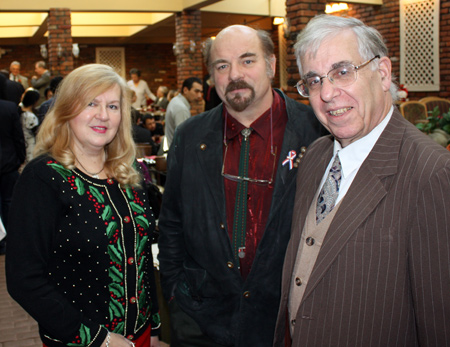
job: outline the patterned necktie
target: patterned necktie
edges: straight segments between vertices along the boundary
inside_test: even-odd
[[[234,256],[236,260],[245,256],[245,244],[246,228],[247,206],[247,202],[248,180],[239,180],[237,184],[233,228],[233,246]],[[249,128],[245,128],[240,132],[243,136],[240,153],[239,171],[238,176],[241,177],[248,177],[249,156],[250,146],[250,134],[253,129]]]
[[[320,193],[317,201],[316,214],[316,224],[319,224],[328,214],[334,208],[336,200],[339,194],[339,190],[341,179],[341,173],[342,169],[338,154],[335,159],[331,167],[327,177]]]

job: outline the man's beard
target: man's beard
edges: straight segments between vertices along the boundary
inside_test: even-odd
[[[225,91],[225,97],[227,102],[232,109],[237,112],[241,112],[245,110],[250,104],[252,104],[255,98],[255,92],[254,88],[242,80],[237,81],[233,81],[229,83]],[[238,89],[246,89],[250,89],[251,93],[249,97],[244,97],[239,93],[236,94],[231,98],[228,93]]]

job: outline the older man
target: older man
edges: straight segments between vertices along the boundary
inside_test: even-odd
[[[46,69],[46,63],[43,61],[39,61],[35,63],[35,72],[37,74],[33,76],[31,80],[32,87],[38,90],[41,96],[38,102],[38,106],[46,100],[45,95],[45,90],[50,84],[51,76],[50,72]]]
[[[10,65],[10,72],[9,79],[16,82],[21,83],[25,91],[28,87],[28,78],[20,74],[21,66],[20,62],[17,61],[13,61]]]
[[[393,105],[396,88],[392,81],[391,64],[383,39],[377,31],[356,19],[323,15],[313,19],[299,35],[295,50],[302,80],[298,84],[298,92],[309,99],[318,119],[332,133],[310,146],[298,173],[292,233],[283,270],[282,295],[276,330],[275,346],[445,346],[450,342],[450,210],[448,206],[450,194],[450,153],[430,140],[404,119]]]
[[[286,97],[281,91],[272,89],[271,84],[276,64],[271,38],[266,32],[239,25],[224,28],[208,46],[206,52],[206,63],[223,104],[209,111],[187,120],[178,127],[168,156],[168,173],[159,223],[160,233],[160,259],[163,291],[170,304],[172,328],[172,343],[176,346],[271,346],[280,294],[281,269],[290,231],[298,154],[324,131],[311,109]]]

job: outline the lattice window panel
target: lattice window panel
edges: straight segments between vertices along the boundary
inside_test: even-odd
[[[101,47],[96,49],[96,63],[108,65],[115,69],[118,74],[124,78],[126,78],[125,63],[125,49],[122,47]]]
[[[439,16],[440,0],[400,0],[400,82],[405,85],[409,91],[439,91],[440,86],[439,45]]]

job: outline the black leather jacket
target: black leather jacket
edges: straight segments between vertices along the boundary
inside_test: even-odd
[[[223,177],[221,177],[223,129],[222,105],[200,115],[190,118],[178,127],[168,157],[168,173],[159,223],[160,234],[159,245],[160,251],[159,255],[163,293],[167,299],[175,298],[178,305],[198,323],[203,332],[219,343],[228,346],[271,346],[274,332],[280,297],[281,273],[285,251],[290,235],[295,186],[296,168],[289,169],[289,165],[281,166],[282,162],[292,149],[299,153],[302,146],[307,146],[325,132],[310,108],[287,97],[282,92],[276,91],[285,99],[288,117],[277,173],[270,212],[264,234],[260,243],[249,275],[244,283],[237,266],[233,265],[233,254],[226,224],[226,213]]]

